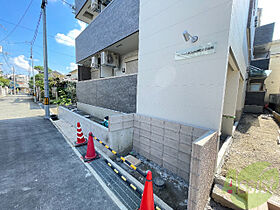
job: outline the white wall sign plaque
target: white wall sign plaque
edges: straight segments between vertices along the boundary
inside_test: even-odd
[[[188,49],[177,51],[175,54],[175,60],[180,60],[187,59],[199,56],[205,55],[212,54],[216,52],[216,47],[217,43],[210,43],[212,42],[202,45],[193,47]]]

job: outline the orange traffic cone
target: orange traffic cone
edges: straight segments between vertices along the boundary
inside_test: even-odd
[[[86,154],[84,158],[84,161],[87,162],[91,161],[100,157],[95,150],[94,145],[92,132],[89,133],[89,134],[87,146],[87,150]]]
[[[154,204],[153,189],[152,176],[152,172],[150,171],[148,171],[146,178],[145,187],[144,185],[144,190],[141,202],[140,209],[138,210],[154,210]]]
[[[86,144],[87,143],[85,138],[83,134],[81,126],[79,122],[77,122],[77,142],[75,142],[75,147],[81,146]]]

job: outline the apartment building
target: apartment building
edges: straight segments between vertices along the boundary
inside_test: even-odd
[[[76,0],[76,18],[89,24],[85,30],[76,38],[76,59],[78,66],[78,79],[77,87],[78,109],[82,104],[91,105],[94,109],[111,110],[127,113],[134,113],[133,135],[132,140],[134,149],[141,154],[178,175],[190,182],[188,209],[202,209],[208,197],[215,168],[220,135],[232,135],[234,125],[240,118],[244,107],[247,83],[247,73],[253,54],[253,50],[256,22],[258,17],[257,0],[212,0],[208,1],[198,0],[194,1],[186,0],[180,1],[162,0],[116,0],[110,1]],[[205,130],[214,133],[205,138]],[[109,129],[115,122],[109,120]],[[202,185],[193,184],[198,181]]]
[[[255,34],[253,52],[253,56],[249,68],[249,74],[247,90],[245,104],[245,112],[261,113],[263,112],[263,108],[265,104],[265,97],[267,94],[266,80],[269,76],[271,72],[269,67],[271,56],[271,48],[273,36],[274,29],[275,23],[263,25],[257,27]],[[258,18],[259,22],[262,18]],[[259,24],[256,22],[257,26]]]
[[[26,75],[15,75],[16,88],[19,89],[17,90],[23,93],[28,93],[29,89],[28,80],[28,76]],[[7,78],[9,78],[11,80],[10,85],[11,90],[14,86],[13,81],[13,74],[9,74],[8,76],[7,74]]]

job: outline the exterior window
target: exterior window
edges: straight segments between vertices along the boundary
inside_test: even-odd
[[[261,89],[261,85],[263,84],[259,83],[252,83],[251,82],[249,91],[255,92],[256,91],[260,91]]]

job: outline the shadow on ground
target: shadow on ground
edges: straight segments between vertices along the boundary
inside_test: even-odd
[[[76,156],[69,145],[65,141],[63,137],[52,124],[49,120],[44,120],[43,117],[30,117],[28,118],[21,118],[4,120],[0,120],[0,140],[1,144],[0,151],[0,175],[1,179],[0,186],[0,197],[1,209],[97,209],[119,209],[96,180]]]

